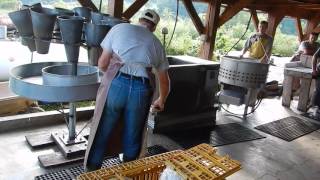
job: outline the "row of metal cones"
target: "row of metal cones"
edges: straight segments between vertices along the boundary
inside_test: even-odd
[[[68,62],[77,63],[78,61],[80,45],[86,45],[88,49],[89,64],[93,65],[97,65],[97,61],[100,54],[100,44],[103,39],[111,28],[115,25],[121,23],[125,23],[126,21],[109,16],[110,15],[91,11],[91,9],[84,7],[78,7],[71,10],[59,8],[51,9],[42,7],[40,3],[29,6],[25,6],[20,10],[9,13],[9,16],[16,27],[21,37],[22,44],[28,47],[31,52],[37,51],[40,54],[47,54],[49,50],[50,44],[53,37],[53,31],[61,33],[62,42],[64,43]]]

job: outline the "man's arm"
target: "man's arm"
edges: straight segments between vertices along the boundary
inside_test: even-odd
[[[240,57],[241,59],[246,52],[247,52],[251,45],[251,40],[252,36],[248,39],[247,39],[241,54]]]
[[[99,58],[98,62],[98,66],[102,72],[105,72],[107,69],[109,65],[110,61],[112,57],[112,53],[108,52],[110,51],[104,50],[103,51],[100,57]]]
[[[156,110],[154,111],[163,111],[165,102],[166,102],[167,96],[169,95],[170,89],[170,81],[167,69],[162,71],[157,71],[157,75],[159,80],[159,96],[152,104],[152,108]]]

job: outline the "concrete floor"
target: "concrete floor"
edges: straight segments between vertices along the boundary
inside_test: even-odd
[[[241,162],[242,166],[241,170],[227,178],[229,180],[316,180],[320,179],[320,130],[314,132],[299,138],[290,142],[287,142],[278,138],[254,129],[253,127],[293,115],[305,119],[296,111],[297,101],[292,102],[291,108],[286,108],[281,105],[281,99],[274,98],[272,99],[264,99],[259,107],[254,114],[248,116],[247,120],[243,120],[237,117],[231,116],[223,112],[218,112],[217,117],[217,124],[233,123],[238,123],[255,131],[266,137],[266,138],[250,141],[217,147],[219,155],[229,154],[232,158]],[[68,167],[70,166],[65,166],[58,168],[45,169],[40,167],[37,158],[40,155],[52,153],[58,151],[56,147],[52,147],[36,150],[32,150],[25,141],[25,136],[39,133],[60,131],[67,128],[65,124],[60,124],[41,127],[25,128],[13,131],[0,132],[0,180],[15,179],[19,180],[24,179],[32,179],[36,176]],[[148,143],[149,146],[156,145],[161,145],[169,150],[182,149],[178,144],[162,135],[156,134],[149,134]],[[272,73],[269,73],[268,81],[275,80],[282,82],[279,78],[283,78],[283,64],[289,60],[285,59],[284,61],[276,61],[283,63],[275,67],[271,68]],[[231,106],[228,108],[233,112],[243,113],[243,107]],[[79,122],[77,128],[81,128],[85,122]]]
[[[222,155],[227,154],[232,158],[240,161],[242,165],[242,169],[228,178],[230,180],[252,180],[256,179],[263,180],[316,180],[320,178],[320,130],[314,132],[290,142],[285,141],[254,129],[255,126],[280,119],[291,115],[299,116],[297,111],[292,111],[295,109],[297,102],[293,101],[291,109],[287,108],[281,106],[281,99],[273,98],[275,99],[267,99],[263,100],[260,107],[247,120],[243,120],[237,117],[230,116],[223,112],[218,112],[217,124],[222,124],[234,122],[239,123],[267,137],[267,138],[234,144],[217,147],[218,153]],[[32,150],[27,144],[24,136],[38,133],[59,131],[67,127],[63,124],[53,126],[25,129],[0,134],[0,179],[34,179],[35,176],[60,169],[61,168],[44,169],[39,166],[37,156],[50,153],[57,151],[57,148],[52,147],[39,150]],[[163,135],[155,134],[150,134],[148,142],[149,146],[159,144],[170,150],[182,148],[177,144]],[[229,107],[233,111],[242,111],[242,107]],[[83,126],[84,122],[79,122],[79,127]]]

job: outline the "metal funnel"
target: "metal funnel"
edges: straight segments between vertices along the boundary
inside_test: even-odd
[[[36,8],[42,8],[42,7],[41,3],[34,3],[36,4],[28,5],[23,4],[21,8],[22,9]]]
[[[32,52],[36,50],[35,43],[35,42],[33,38],[33,30],[31,24],[32,24],[31,17],[29,9],[24,9],[18,11],[12,12],[8,14],[10,18],[17,28],[21,37],[23,45],[28,46],[29,50]]]
[[[97,12],[91,12],[91,19],[93,24],[101,24],[101,22],[99,21],[107,19],[108,16],[109,18],[109,14],[105,14]]]
[[[64,44],[66,54],[68,62],[76,64],[78,63],[80,48],[81,47],[77,44]]]
[[[97,66],[98,64],[98,60],[101,54],[102,50],[100,46],[100,44],[110,29],[110,27],[105,25],[101,25],[89,23],[86,23],[85,26],[85,32],[86,42],[88,46],[88,61],[90,65]]]
[[[128,23],[128,21],[127,21],[113,17],[109,16],[110,17],[105,17],[104,19],[100,21],[101,23],[101,24],[110,26],[111,27],[112,27],[118,24],[123,23]]]
[[[58,18],[62,39],[65,45],[65,49],[68,61],[68,62],[77,63],[78,61],[80,44],[81,42],[82,30],[83,28],[84,18],[75,16],[59,16]]]
[[[51,39],[54,26],[56,19],[57,14],[53,9],[43,8],[31,8],[30,10],[31,14],[33,30],[35,38],[36,48],[37,52],[40,54],[47,54],[49,49]]]
[[[85,18],[86,23],[87,22],[90,22],[91,20],[91,9],[86,7],[77,7],[73,9],[74,12],[76,16],[80,16],[84,18]]]
[[[88,63],[93,66],[97,66],[98,64],[98,60],[102,52],[102,48],[100,47],[88,47]]]
[[[61,8],[55,7],[55,10],[58,16],[74,16],[74,12],[72,10]],[[57,22],[56,22],[54,27],[54,31],[60,31],[59,23]]]
[[[100,44],[108,32],[111,28],[109,26],[105,25],[101,25],[89,23],[86,23],[85,26],[85,37],[87,45],[91,47],[99,47],[100,45]]]
[[[55,7],[55,10],[59,17],[60,16],[73,16],[74,14],[75,13],[71,10],[57,7]]]

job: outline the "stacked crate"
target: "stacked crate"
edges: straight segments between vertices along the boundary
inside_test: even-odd
[[[207,144],[201,144],[185,151],[174,151],[141,159],[107,168],[83,174],[78,177],[78,180],[107,179],[122,180],[126,179],[141,180],[158,180],[163,170],[168,167],[176,171],[179,175],[185,179],[200,180],[213,180],[223,179],[241,169],[241,166],[239,162],[231,159],[229,156],[220,156],[216,154],[216,149]]]

